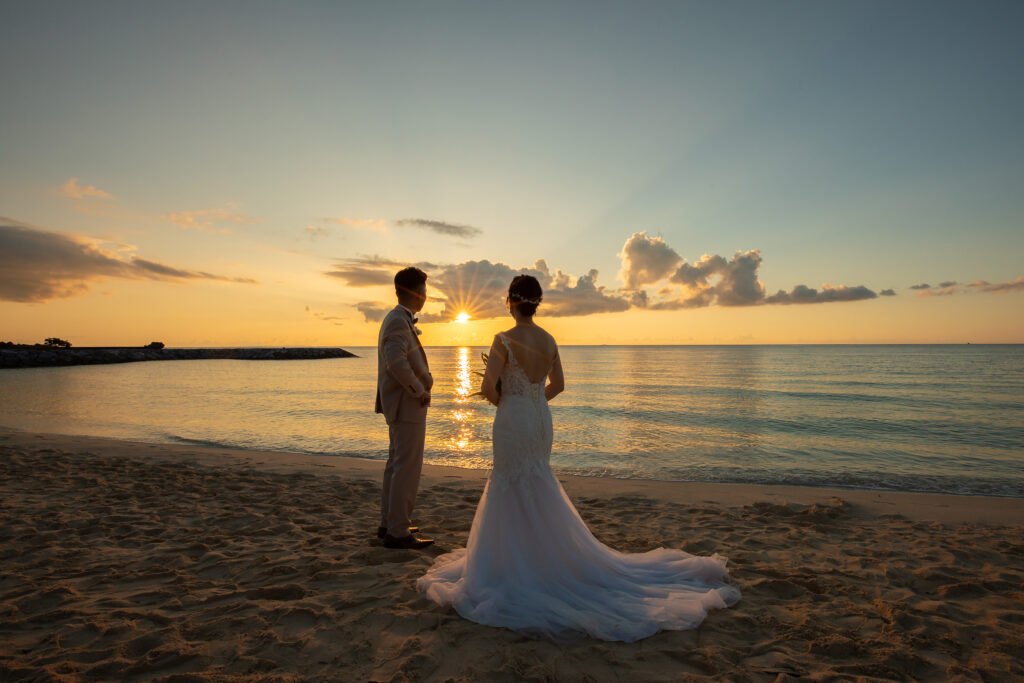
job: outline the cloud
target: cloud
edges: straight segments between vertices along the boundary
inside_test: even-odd
[[[825,284],[821,291],[802,285],[796,285],[790,293],[780,289],[776,294],[765,299],[765,303],[791,304],[823,303],[830,302],[865,300],[877,298],[878,294],[864,286],[849,287],[842,285],[835,287]]]
[[[205,279],[248,284],[260,284],[256,280],[249,278],[232,277],[222,276],[201,271],[190,271],[177,268],[131,256],[129,263],[135,268],[146,272],[152,277],[159,279]]]
[[[757,272],[762,260],[759,251],[736,252],[731,260],[719,255],[705,255],[692,265],[684,259],[660,237],[650,237],[644,232],[637,232],[627,239],[619,255],[623,265],[618,275],[628,290],[667,281],[684,287],[685,295],[672,299],[663,298],[672,290],[659,289],[659,299],[651,299],[647,294],[635,296],[633,304],[659,310],[702,307],[714,304],[725,306],[745,306],[760,303],[764,297],[764,286],[759,282]]]
[[[764,296],[765,286],[759,282],[757,272],[762,260],[759,250],[751,250],[746,252],[736,252],[731,260],[727,261],[721,256],[704,257],[697,263],[698,267],[708,263],[710,272],[720,276],[720,280],[711,289],[718,304],[725,306],[746,306],[760,303]],[[680,266],[672,281],[682,281],[685,263]]]
[[[622,265],[619,276],[628,289],[635,289],[648,284],[652,284],[668,277],[682,260],[678,253],[666,244],[662,237],[648,237],[646,232],[637,232],[627,239],[619,255]]]
[[[679,287],[660,287],[654,296],[645,290],[630,301],[631,305],[656,310],[671,310],[704,307],[714,305],[734,307],[773,304],[814,303],[851,301],[875,298],[879,295],[864,286],[824,285],[821,291],[799,284],[789,292],[782,290],[766,298],[764,285],[760,282],[758,272],[763,260],[759,250],[737,251],[728,259],[720,255],[705,254],[693,264],[685,260],[660,237],[650,237],[644,232],[638,232],[627,239],[620,254],[622,269],[619,275],[627,290],[669,282]]]
[[[714,300],[713,296],[709,289],[705,291],[691,296],[671,299],[661,299],[648,301],[646,308],[653,310],[674,310],[705,307],[711,305]]]
[[[384,219],[363,219],[339,217],[326,217],[324,221],[359,229],[365,229],[380,232],[385,232],[387,227]]]
[[[948,296],[956,293],[956,287],[958,283],[954,281],[948,281],[940,283],[934,287],[927,283],[922,283],[910,286],[909,289],[917,291],[917,297]]]
[[[958,289],[954,286],[948,286],[941,289],[937,288],[931,288],[918,291],[917,296],[922,297],[947,296],[955,294]]]
[[[233,210],[217,208],[192,211],[186,211],[164,214],[159,216],[183,228],[207,231],[214,229],[214,223],[257,224],[259,219]],[[232,231],[220,228],[219,232],[229,233]]]
[[[314,241],[321,237],[329,235],[329,231],[325,227],[321,226],[307,225],[304,230],[304,235]]]
[[[648,293],[643,290],[637,290],[630,293],[629,298],[630,303],[633,307],[642,308],[646,308],[650,302]]]
[[[1024,291],[1024,275],[1015,280],[1001,283],[990,283],[984,280],[978,280],[968,283],[960,283],[956,281],[949,281],[941,282],[934,288],[927,284],[912,285],[909,289],[918,291],[917,297],[946,296],[972,291],[986,293],[1016,291]]]
[[[331,323],[338,326],[343,326],[345,318],[344,317],[331,315],[320,311],[312,310],[308,304],[305,308],[306,312],[310,314],[313,317],[320,320]]]
[[[978,280],[968,284],[967,286],[975,289],[981,292],[999,292],[1024,291],[1024,275],[1012,281],[992,284],[986,281]]]
[[[705,254],[693,265],[683,261],[675,272],[671,274],[670,281],[692,287],[709,287],[708,278],[718,274],[728,266],[729,262],[722,256]],[[754,270],[761,261],[758,253]]]
[[[544,290],[543,314],[552,317],[580,315],[627,310],[635,294],[618,294],[597,284],[598,271],[593,269],[576,278],[558,270],[551,272],[544,260],[539,260],[531,267],[515,269],[505,264],[480,260],[444,265],[425,263],[414,264],[428,272],[428,289],[439,294],[429,296],[430,303],[444,302],[441,312],[421,312],[419,316],[422,322],[449,322],[460,312],[468,312],[477,320],[507,317],[508,313],[505,303],[508,286],[515,275],[528,274],[538,278]],[[395,268],[406,265],[376,257],[349,260],[330,274],[354,286],[368,286],[377,277],[387,277],[387,284],[392,283]],[[379,321],[394,304],[364,301],[355,305],[368,322]],[[386,265],[389,270],[374,270],[378,265]]]
[[[509,284],[516,275],[527,274],[536,277],[544,290],[542,307],[543,315],[552,317],[573,316],[627,310],[630,305],[629,297],[614,293],[597,284],[598,271],[592,268],[584,275],[575,278],[559,270],[552,273],[542,258],[531,267],[515,269],[503,263],[492,263],[488,260],[472,261],[439,267],[428,279],[428,286],[441,292],[446,299],[443,311],[437,314],[420,314],[424,322],[450,321],[460,312],[467,311],[476,319],[500,318],[508,315],[505,300]]]
[[[429,273],[428,287],[440,291],[446,303],[441,313],[420,315],[424,322],[438,322],[451,320],[460,312],[467,311],[476,319],[497,318],[508,314],[503,301],[511,279],[521,272],[525,272],[541,279],[546,277],[543,272],[529,269],[518,271],[504,264],[481,260],[441,266]]]
[[[884,289],[879,292],[879,296],[896,296],[896,293],[894,289]]]
[[[390,305],[378,302],[366,301],[355,304],[355,308],[363,315],[366,322],[380,322],[388,312],[394,308],[393,304]]]
[[[544,289],[544,297],[545,315],[560,317],[622,311],[627,310],[634,302],[645,303],[646,297],[644,292],[615,292],[597,284],[598,269],[591,269],[585,274],[575,278],[559,270],[551,274],[545,260],[539,259],[535,262],[532,274],[539,279]],[[503,285],[502,306],[504,314],[504,296],[511,278]],[[534,273],[541,273],[540,278]],[[530,272],[525,269],[519,272]]]
[[[453,236],[467,239],[476,237],[484,233],[481,229],[471,226],[455,224],[440,221],[416,218],[397,220],[399,226],[417,227],[447,236]]]
[[[579,316],[628,310],[633,304],[644,300],[643,293],[634,293],[626,297],[610,291],[605,286],[597,285],[598,269],[590,269],[587,273],[578,277],[573,285],[568,284],[550,289],[545,294],[545,302],[549,308],[546,314],[553,316]]]
[[[368,287],[394,284],[394,273],[386,271],[352,265],[337,265],[334,270],[326,271],[325,275],[342,280],[347,285],[353,287]]]
[[[467,312],[477,320],[507,316],[505,301],[508,285],[514,276],[522,273],[536,276],[544,290],[543,315],[554,317],[587,315],[641,308],[652,310],[670,310],[705,307],[714,305],[732,307],[778,304],[844,302],[873,299],[880,295],[865,286],[823,285],[820,291],[802,284],[766,297],[765,286],[760,282],[758,272],[763,261],[759,250],[736,251],[730,258],[707,254],[691,264],[661,238],[637,231],[627,239],[620,253],[623,289],[611,289],[598,283],[598,271],[594,269],[575,277],[560,270],[551,270],[545,260],[539,259],[532,266],[517,269],[503,263],[481,260],[445,265],[417,264],[429,273],[428,290],[437,290],[444,303],[442,311],[422,313],[419,317],[425,322],[451,321],[460,312]],[[356,287],[382,284],[394,271],[382,268],[402,265],[374,257],[342,261],[328,274]],[[368,321],[378,319],[391,307],[373,302],[363,302],[358,305]],[[895,296],[894,290],[883,290],[881,296]]]
[[[99,248],[96,243],[85,238],[38,229],[9,219],[0,219],[0,300],[20,302],[42,302],[57,298],[71,297],[89,291],[89,281],[107,277],[129,279],[172,280],[189,280],[200,279],[251,284],[259,284],[254,279],[229,277],[198,271],[186,270],[133,256],[125,256]]]
[[[764,303],[764,287],[758,279],[758,269],[762,261],[759,251],[752,250],[745,252],[736,252],[730,260],[718,255],[705,255],[695,263],[691,264],[683,260],[668,277],[669,282],[682,286],[685,292],[682,296],[672,299],[663,298],[675,290],[660,288],[657,299],[646,299],[648,308],[655,310],[669,310],[704,307],[716,304],[723,306],[748,306]]]
[[[410,264],[401,263],[377,256],[366,256],[339,260],[333,266],[333,270],[327,271],[324,274],[330,277],[339,279],[347,285],[354,287],[366,287],[386,285],[393,285],[395,273]]]
[[[73,177],[60,186],[60,190],[63,195],[74,200],[81,200],[90,197],[105,199],[112,199],[112,195],[93,186],[82,186],[78,185],[78,178]]]

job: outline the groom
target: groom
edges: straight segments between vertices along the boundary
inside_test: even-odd
[[[378,370],[376,412],[384,414],[389,430],[389,456],[384,470],[381,521],[377,534],[388,548],[423,549],[433,544],[434,540],[415,536],[419,529],[410,525],[410,517],[414,507],[423,461],[427,409],[431,400],[430,390],[433,384],[424,350],[418,339],[419,330],[414,325],[426,299],[426,273],[415,267],[406,267],[394,276],[398,305],[385,316],[380,329],[378,341]]]

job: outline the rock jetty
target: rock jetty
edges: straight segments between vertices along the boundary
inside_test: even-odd
[[[119,363],[166,360],[232,359],[241,360],[301,360],[355,357],[353,353],[340,348],[209,348],[201,349],[118,347],[102,347],[54,348],[39,346],[14,346],[0,348],[0,368],[15,368]]]

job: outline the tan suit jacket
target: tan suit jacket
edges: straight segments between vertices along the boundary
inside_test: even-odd
[[[381,325],[378,341],[378,376],[375,409],[376,413],[383,413],[388,424],[399,422],[416,422],[424,420],[427,408],[422,406],[418,397],[433,387],[433,378],[429,371],[426,355],[415,331],[410,314],[406,309],[397,306],[385,316]]]

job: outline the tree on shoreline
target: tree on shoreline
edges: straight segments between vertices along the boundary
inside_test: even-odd
[[[58,348],[71,348],[72,344],[68,341],[55,337],[51,337],[44,340],[44,346]]]

